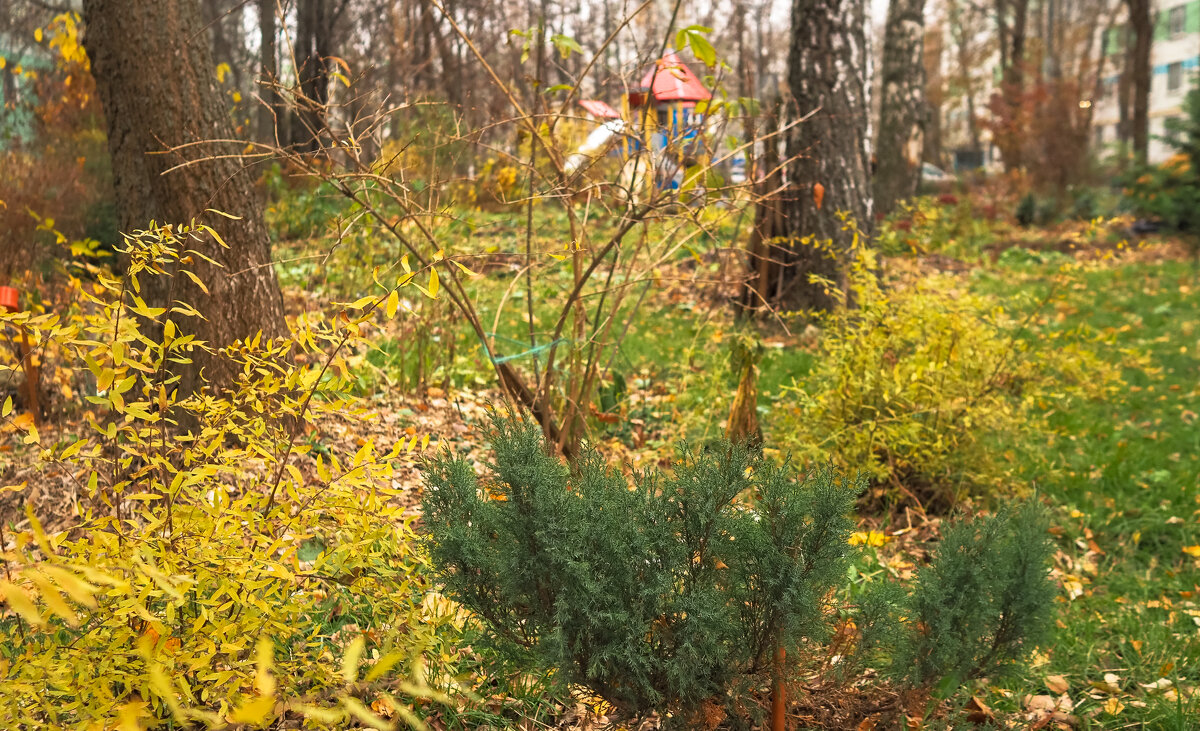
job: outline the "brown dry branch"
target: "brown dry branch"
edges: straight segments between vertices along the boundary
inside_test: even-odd
[[[471,127],[458,112],[451,131],[432,131],[401,140],[391,138],[401,120],[435,104],[429,97],[395,103],[358,87],[364,75],[347,84],[344,98],[315,99],[302,88],[264,79],[265,97],[280,99],[302,120],[326,120],[310,128],[313,144],[297,146],[229,139],[177,146],[170,153],[189,156],[185,166],[220,157],[235,157],[248,166],[276,160],[295,174],[323,183],[357,206],[358,214],[338,223],[339,239],[351,228],[365,227],[393,239],[415,268],[436,270],[441,291],[456,316],[482,345],[509,407],[531,413],[562,454],[571,455],[587,432],[590,407],[656,277],[655,271],[697,241],[709,239],[721,246],[711,215],[701,216],[679,192],[643,181],[684,176],[683,187],[699,191],[723,164],[760,144],[771,148],[800,118],[730,149],[718,149],[726,127],[739,121],[716,107],[686,153],[680,146],[651,168],[644,154],[631,158],[632,176],[611,179],[598,159],[586,160],[578,170],[568,170],[569,136],[562,131],[579,121],[567,111],[589,72],[614,38],[651,4],[644,3],[628,15],[587,60],[556,109],[549,109],[542,93],[525,102],[514,81],[506,80],[455,17],[437,0],[431,2],[509,108],[509,116]],[[454,144],[495,156],[525,176],[523,196],[502,198],[509,207],[524,207],[520,271],[503,294],[490,332],[484,322],[482,298],[467,281],[469,268],[484,269],[487,261],[509,255],[464,251],[461,241],[452,240],[442,224],[453,216],[443,202],[455,181],[431,165],[424,186],[415,186],[405,164],[407,153],[423,149],[436,155]],[[526,293],[524,320],[529,351],[506,356],[499,354],[495,327],[521,279]],[[538,247],[536,207],[555,210],[565,217],[570,239],[562,256]],[[750,209],[770,190],[718,183],[703,191],[707,197],[723,196],[730,220]],[[569,281],[553,298],[549,329],[538,327],[532,292],[546,289],[546,279],[560,262],[569,269]],[[655,127],[649,104],[625,125],[624,142],[650,150]],[[399,260],[377,271],[377,276],[393,276],[403,264]],[[658,51],[664,53],[673,35],[669,25]]]

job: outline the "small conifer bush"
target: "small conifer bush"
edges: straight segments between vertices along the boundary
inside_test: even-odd
[[[993,515],[950,525],[930,564],[921,570],[910,604],[918,625],[904,637],[896,664],[916,687],[942,682],[954,685],[965,680],[1001,674],[1013,668],[1032,648],[1048,639],[1055,588],[1047,576],[1047,568],[1054,550],[1048,538],[1049,516],[1038,502],[1030,501],[1016,509],[1006,508]]]
[[[586,686],[631,716],[656,710],[685,727],[704,701],[746,708],[730,701],[742,681],[769,672],[777,649],[785,649],[790,674],[829,664],[836,653],[842,680],[869,666],[907,688],[948,690],[1020,661],[1046,633],[1054,589],[1047,576],[1046,515],[1035,506],[953,526],[912,594],[892,582],[875,581],[852,607],[844,590],[851,558],[852,507],[864,484],[827,467],[799,477],[788,462],[779,466],[728,442],[701,452],[681,445],[671,471],[635,471],[629,478],[609,466],[592,450],[569,466],[550,453],[536,425],[497,416],[491,429],[495,460],[482,478],[468,460],[444,453],[427,463],[424,515],[433,561],[448,594],[482,619],[492,640],[567,683]],[[828,643],[835,620],[849,616],[853,639],[834,648]]]
[[[768,667],[778,642],[791,647],[827,636],[831,591],[846,574],[853,502],[863,485],[825,468],[801,480],[790,470],[755,458],[742,446],[725,444],[705,453],[681,446],[672,473],[635,472],[631,485],[592,451],[571,469],[549,454],[536,427],[499,418],[494,423],[495,474],[482,483],[466,460],[443,455],[429,466],[424,512],[434,557],[450,595],[483,618],[498,637],[527,650],[542,665],[561,669],[567,681],[587,685],[625,710],[686,709],[722,692],[735,677]]]

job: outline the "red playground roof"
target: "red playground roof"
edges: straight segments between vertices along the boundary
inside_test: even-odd
[[[620,114],[608,104],[603,101],[597,100],[581,100],[579,103],[587,112],[598,118],[620,119]]]
[[[708,100],[712,98],[711,92],[707,90],[687,65],[683,63],[675,52],[671,52],[658,61],[655,66],[648,71],[641,81],[641,88],[651,89],[656,101],[663,102]]]

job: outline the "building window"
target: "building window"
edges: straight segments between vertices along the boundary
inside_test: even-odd
[[[1181,62],[1176,62],[1168,65],[1167,72],[1167,86],[1168,92],[1176,92],[1180,90],[1183,84],[1183,67]]]
[[[1186,5],[1180,5],[1169,10],[1168,19],[1168,24],[1169,36],[1173,38],[1180,36],[1185,32],[1186,10]]]

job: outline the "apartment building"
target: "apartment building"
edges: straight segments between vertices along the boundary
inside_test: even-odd
[[[1160,139],[1165,133],[1165,120],[1183,115],[1181,105],[1200,64],[1200,0],[1157,0],[1153,42],[1151,48],[1152,78],[1149,106],[1149,131],[1151,136],[1148,153],[1149,162],[1156,163],[1165,160],[1173,153],[1172,148]],[[1099,155],[1117,143],[1120,116],[1117,101],[1126,26],[1111,29],[1104,40],[1107,56],[1107,66],[1100,99],[1095,100],[1092,127],[1094,148]]]
[[[52,60],[44,50],[27,42],[19,42],[6,34],[0,33],[0,150],[13,142],[28,138],[32,131],[34,95],[34,74],[44,72],[52,67]]]

